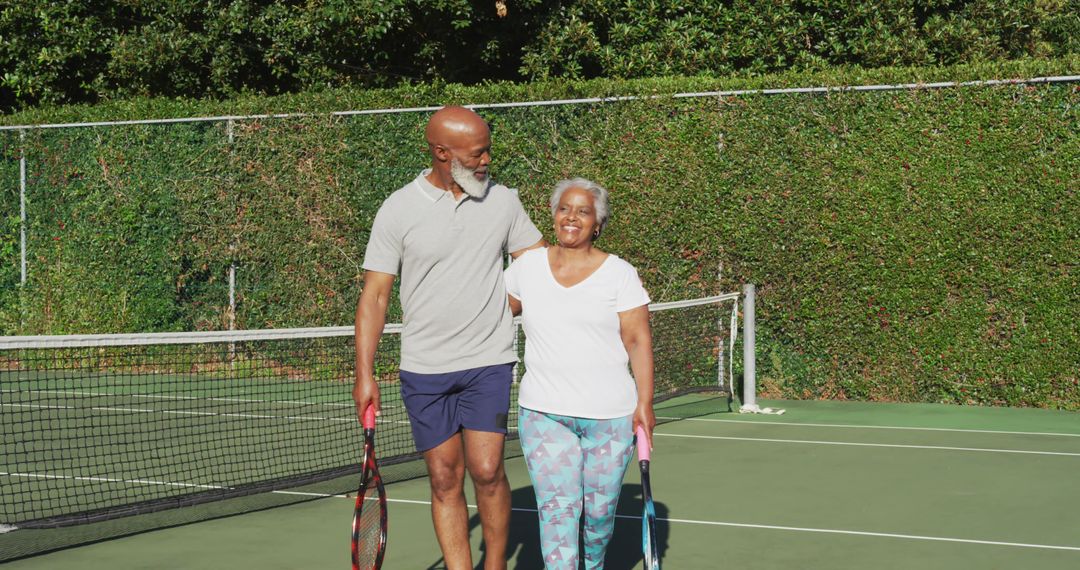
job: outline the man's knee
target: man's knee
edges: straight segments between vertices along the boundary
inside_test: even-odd
[[[501,455],[495,457],[485,458],[471,462],[469,472],[472,479],[475,485],[482,488],[495,487],[507,481],[504,466]]]
[[[460,495],[463,491],[464,477],[465,471],[463,462],[451,460],[445,457],[438,457],[430,456],[427,463],[430,485],[433,496],[437,499],[446,499]]]
[[[431,474],[430,479],[430,485],[433,496],[436,500],[445,501],[463,494],[463,477],[458,476],[452,472],[447,472],[439,475]]]
[[[478,489],[485,489],[507,485],[503,459],[504,445],[504,436],[500,434],[483,432],[467,432],[465,441],[466,445],[466,463],[469,474]]]

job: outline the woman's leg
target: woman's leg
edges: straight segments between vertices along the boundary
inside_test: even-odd
[[[605,553],[613,533],[616,509],[624,477],[633,449],[632,415],[626,417],[607,420],[579,420],[582,434],[581,445],[584,458],[583,474],[584,496],[584,513],[583,540],[585,569],[603,569]]]
[[[578,536],[583,497],[582,492],[582,452],[577,433],[567,424],[575,420],[561,416],[554,416],[521,408],[519,417],[520,440],[536,496],[539,514],[541,549],[547,570],[578,570]]]

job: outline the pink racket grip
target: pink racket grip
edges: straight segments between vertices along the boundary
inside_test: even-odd
[[[375,409],[373,405],[369,404],[364,413],[362,420],[362,424],[364,429],[373,429],[375,425]]]
[[[646,436],[646,432],[642,426],[638,426],[636,433],[636,442],[638,457],[639,461],[650,461],[650,449],[648,440]]]

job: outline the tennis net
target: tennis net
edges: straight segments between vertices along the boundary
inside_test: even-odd
[[[0,452],[0,481],[3,487],[0,524],[11,528],[43,528],[81,524],[297,486],[357,473],[362,438],[351,397],[354,364],[353,327],[180,333],[0,337],[0,424],[4,434]],[[738,294],[650,306],[657,371],[656,393],[659,400],[689,391],[722,390],[731,350]],[[397,385],[400,325],[389,324],[379,345],[376,373],[382,395],[379,442],[381,463],[390,464],[418,458]],[[511,436],[516,430],[516,413],[511,413]]]

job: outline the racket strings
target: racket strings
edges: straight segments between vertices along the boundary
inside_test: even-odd
[[[651,464],[647,459],[639,462],[640,467],[643,505],[642,520],[642,545],[645,570],[659,570],[660,566],[655,532],[656,516],[652,494],[649,470]]]
[[[381,486],[378,481],[373,479],[369,481],[358,501],[358,511],[354,519],[354,526],[353,530],[356,541],[356,557],[359,567],[366,570],[374,568],[382,547],[383,538],[381,504],[385,499]]]

